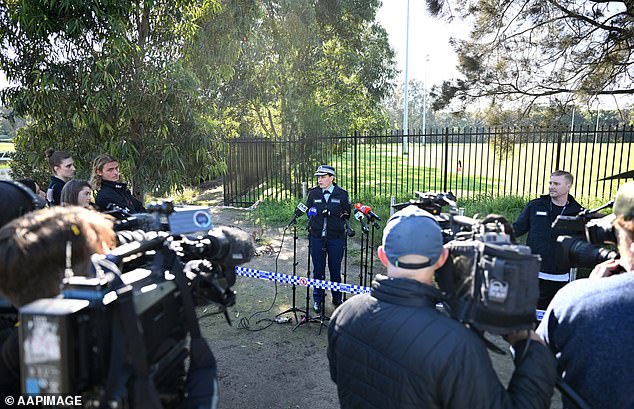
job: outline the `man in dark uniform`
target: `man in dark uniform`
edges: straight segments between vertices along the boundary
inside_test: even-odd
[[[334,166],[322,165],[317,170],[318,186],[310,190],[307,201],[307,207],[316,209],[316,215],[309,218],[309,234],[310,254],[314,264],[313,275],[315,279],[325,279],[325,269],[327,260],[331,281],[340,283],[341,279],[340,271],[346,242],[346,234],[345,221],[349,218],[351,209],[347,191],[334,184],[334,179],[336,174]],[[324,297],[324,290],[315,288],[313,294],[315,311],[320,311]],[[338,306],[342,301],[342,293],[333,291],[332,296],[333,305]]]
[[[551,225],[559,215],[576,215],[584,208],[569,194],[573,180],[573,175],[566,171],[559,170],[552,173],[549,182],[549,194],[530,201],[522,211],[513,225],[513,229],[517,238],[528,232],[526,244],[530,247],[533,253],[541,255],[541,268],[539,274],[539,281],[540,293],[537,308],[545,310],[557,291],[570,281],[570,271],[558,271],[555,260],[556,252],[556,240],[558,235],[570,234],[563,231],[556,231],[552,229]]]

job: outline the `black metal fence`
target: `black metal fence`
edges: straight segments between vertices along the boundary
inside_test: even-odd
[[[493,128],[447,128],[414,133],[388,132],[382,135],[358,134],[334,137],[294,136],[284,139],[272,139],[248,137],[225,140],[227,168],[224,183],[224,205],[248,206],[261,199],[289,199],[301,196],[303,181],[310,187],[315,184],[314,171],[321,163],[336,166],[338,183],[348,190],[352,198],[384,197],[395,196],[398,200],[412,198],[415,191],[452,191],[460,198],[501,196],[505,195],[532,196],[547,193],[549,174],[558,169],[568,170],[576,176],[572,192],[576,197],[610,198],[624,180],[607,178],[634,169],[634,156],[632,152],[633,126],[617,127],[588,127],[571,130],[555,129]]]

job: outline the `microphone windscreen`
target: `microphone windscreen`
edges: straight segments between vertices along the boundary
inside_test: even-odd
[[[227,240],[229,249],[218,262],[223,265],[231,266],[235,266],[239,264],[245,263],[251,260],[255,254],[255,245],[252,236],[245,231],[234,227],[223,226],[219,228]]]
[[[311,217],[315,216],[317,213],[317,209],[315,207],[311,207],[308,212],[308,216]]]

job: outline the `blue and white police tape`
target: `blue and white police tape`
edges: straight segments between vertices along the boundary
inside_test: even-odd
[[[311,287],[354,294],[371,293],[370,287],[334,282],[279,273],[270,272],[237,266],[235,270],[237,275],[254,278],[265,279],[271,281],[275,281],[287,284],[292,284],[307,287]],[[546,310],[536,310],[536,319],[541,322]],[[442,304],[438,303],[437,307],[442,309]]]
[[[334,291],[344,292],[354,294],[371,293],[371,288],[363,286],[316,279],[271,272],[237,266],[235,270],[237,275],[248,277],[270,280],[288,284],[292,284],[305,287],[311,287]]]

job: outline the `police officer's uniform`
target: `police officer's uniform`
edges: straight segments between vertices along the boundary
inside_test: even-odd
[[[330,274],[330,280],[334,282],[341,282],[341,267],[346,241],[346,233],[345,222],[349,217],[351,208],[347,191],[333,184],[325,191],[318,186],[309,191],[307,202],[307,208],[315,207],[316,215],[309,218],[309,230],[310,252],[313,263],[313,278],[325,280],[325,269],[327,260]],[[324,297],[324,290],[315,288],[313,292],[315,310],[319,310]],[[334,167],[323,165],[318,168],[314,176],[325,175],[335,175]],[[341,304],[342,294],[338,292],[332,291],[333,305]]]

